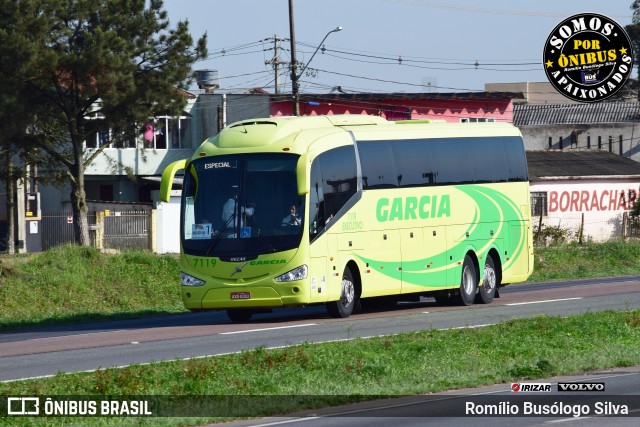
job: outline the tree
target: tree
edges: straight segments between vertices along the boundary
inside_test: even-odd
[[[42,159],[37,156],[37,151],[33,150],[34,142],[43,135],[34,131],[36,123],[40,122],[39,128],[48,128],[51,136],[56,134],[38,118],[49,116],[43,113],[44,105],[40,103],[40,99],[32,97],[25,89],[26,85],[23,81],[22,76],[27,71],[33,57],[32,52],[18,49],[24,45],[25,35],[18,33],[16,27],[1,25],[0,30],[0,44],[2,52],[11,52],[10,56],[3,57],[12,59],[3,61],[0,67],[1,72],[0,81],[0,178],[6,190],[7,230],[6,248],[9,253],[14,253],[16,183],[20,180],[24,180],[26,176],[26,171],[28,167],[37,165]],[[0,21],[4,23],[10,19],[11,15],[4,7],[0,11]]]
[[[105,148],[87,151],[83,143],[92,132],[111,131],[124,138],[138,134],[141,124],[158,114],[179,115],[186,101],[177,88],[190,80],[192,63],[206,55],[206,33],[194,44],[186,21],[180,21],[172,30],[162,0],[0,0],[0,53],[3,58],[10,58],[16,50],[27,54],[20,74],[16,75],[12,66],[0,65],[0,73],[17,81],[25,100],[36,103],[42,127],[36,127],[34,144],[62,168],[70,185],[76,243],[90,245],[84,177],[85,169]],[[64,129],[64,135],[46,129]],[[87,120],[90,116],[101,120]]]
[[[640,69],[640,59],[639,55],[640,51],[640,0],[634,0],[630,8],[633,12],[632,20],[632,24],[625,26],[625,30],[629,36],[634,52],[634,64],[639,71]],[[637,99],[640,100],[640,90],[638,90],[637,95]],[[636,81],[636,88],[640,88],[640,84],[639,86]],[[640,82],[640,77],[638,79]]]

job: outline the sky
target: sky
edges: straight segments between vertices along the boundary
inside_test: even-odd
[[[608,16],[624,27],[632,22],[631,0],[539,0],[532,2],[505,0],[439,0],[292,0],[297,62],[307,66],[307,72],[300,76],[300,92],[322,94],[339,91],[347,93],[450,92],[482,91],[486,83],[547,82],[542,63],[543,48],[550,33],[564,18],[580,13],[589,12]],[[249,88],[261,88],[272,94],[275,90],[275,71],[273,66],[264,63],[274,58],[275,37],[281,39],[278,59],[287,63],[291,58],[288,0],[164,0],[172,28],[179,21],[188,20],[190,31],[195,40],[206,32],[208,39],[208,58],[194,64],[194,70],[217,70],[221,92],[240,93]],[[292,87],[287,64],[280,65],[279,93],[289,93]],[[327,34],[323,47],[312,59],[313,53]],[[328,33],[340,25],[341,31]]]

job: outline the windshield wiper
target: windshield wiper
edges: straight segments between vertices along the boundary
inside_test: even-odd
[[[235,213],[233,213],[226,222],[218,234],[214,236],[214,237],[205,254],[207,256],[209,256],[209,254],[217,244],[229,227],[231,223],[235,218]]]
[[[277,250],[265,236],[261,235],[260,230],[258,230],[257,236],[260,238],[265,245],[266,249],[271,252],[277,252]]]

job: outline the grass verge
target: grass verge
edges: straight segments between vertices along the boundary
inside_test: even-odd
[[[0,257],[0,331],[46,325],[129,318],[186,311],[183,306],[179,292],[179,263],[175,256],[159,256],[150,252],[136,251],[105,255],[96,249],[68,245],[54,248],[42,253]]]
[[[73,395],[88,398],[92,396],[165,396],[170,401],[180,402],[186,396],[199,397],[216,396],[244,402],[244,406],[233,413],[216,411],[215,400],[210,397],[209,418],[144,418],[90,417],[91,425],[195,425],[222,419],[210,416],[256,416],[281,414],[299,410],[383,397],[411,395],[492,384],[535,379],[608,368],[640,365],[640,353],[636,350],[640,337],[640,310],[592,313],[561,318],[541,317],[513,320],[479,329],[431,330],[390,336],[322,344],[306,344],[271,350],[262,348],[233,355],[113,369],[0,384],[0,396]],[[53,417],[49,418],[12,418],[12,425],[86,425],[88,418]],[[194,408],[183,409],[185,415],[191,414]]]
[[[104,254],[93,248],[83,248],[71,245],[58,247],[42,253],[0,257],[0,331],[50,325],[130,318],[171,313],[186,312],[181,301],[179,285],[179,263],[176,256],[165,256],[138,251],[115,254]],[[535,268],[529,282],[635,274],[640,273],[640,241],[619,241],[607,243],[573,244],[535,249]]]
[[[534,253],[535,258],[534,265],[534,272],[528,281],[532,282],[541,282],[555,280],[582,278],[590,278],[610,276],[631,275],[640,273],[640,242],[636,240],[628,240],[626,241],[613,241],[605,243],[595,243],[581,244],[573,243],[547,247],[535,248]]]

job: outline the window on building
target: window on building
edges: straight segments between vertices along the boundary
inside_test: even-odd
[[[102,146],[110,143],[109,129],[104,127],[103,122],[104,117],[100,114],[94,113],[86,118],[85,126],[86,136],[85,144],[86,148],[101,148]]]
[[[101,185],[99,186],[100,196],[100,200],[103,201],[114,201],[114,192],[113,185],[109,184],[105,185]]]
[[[136,138],[141,138],[145,148],[158,149],[177,149],[191,146],[191,123],[190,118],[185,116],[175,117],[161,116],[143,125],[139,134],[135,135],[128,134],[123,130],[105,127],[102,123],[103,115],[95,114],[87,118],[86,126],[87,134],[85,144],[86,148],[101,148],[107,144],[107,148],[136,148]]]
[[[495,118],[484,118],[476,117],[473,117],[469,118],[460,118],[460,122],[463,123],[471,123],[490,122],[495,122]]]
[[[85,143],[85,147],[97,149],[107,145],[107,148],[135,148],[136,144],[135,135],[129,134],[124,129],[112,128],[107,127],[104,123],[104,116],[98,112],[86,117],[85,126],[86,136]]]
[[[184,116],[178,117],[161,116],[155,118],[154,122],[145,125],[144,144],[145,148],[158,149],[176,149],[188,147],[190,142],[191,134],[191,122],[189,118]],[[150,126],[151,133],[147,136],[148,126]]]
[[[379,106],[378,109],[379,115],[384,116],[387,120],[391,121],[400,120],[411,120],[411,111],[408,107],[394,106]]]
[[[548,211],[547,210],[547,192],[531,192],[531,202],[532,216],[538,217],[543,216],[547,216]]]

